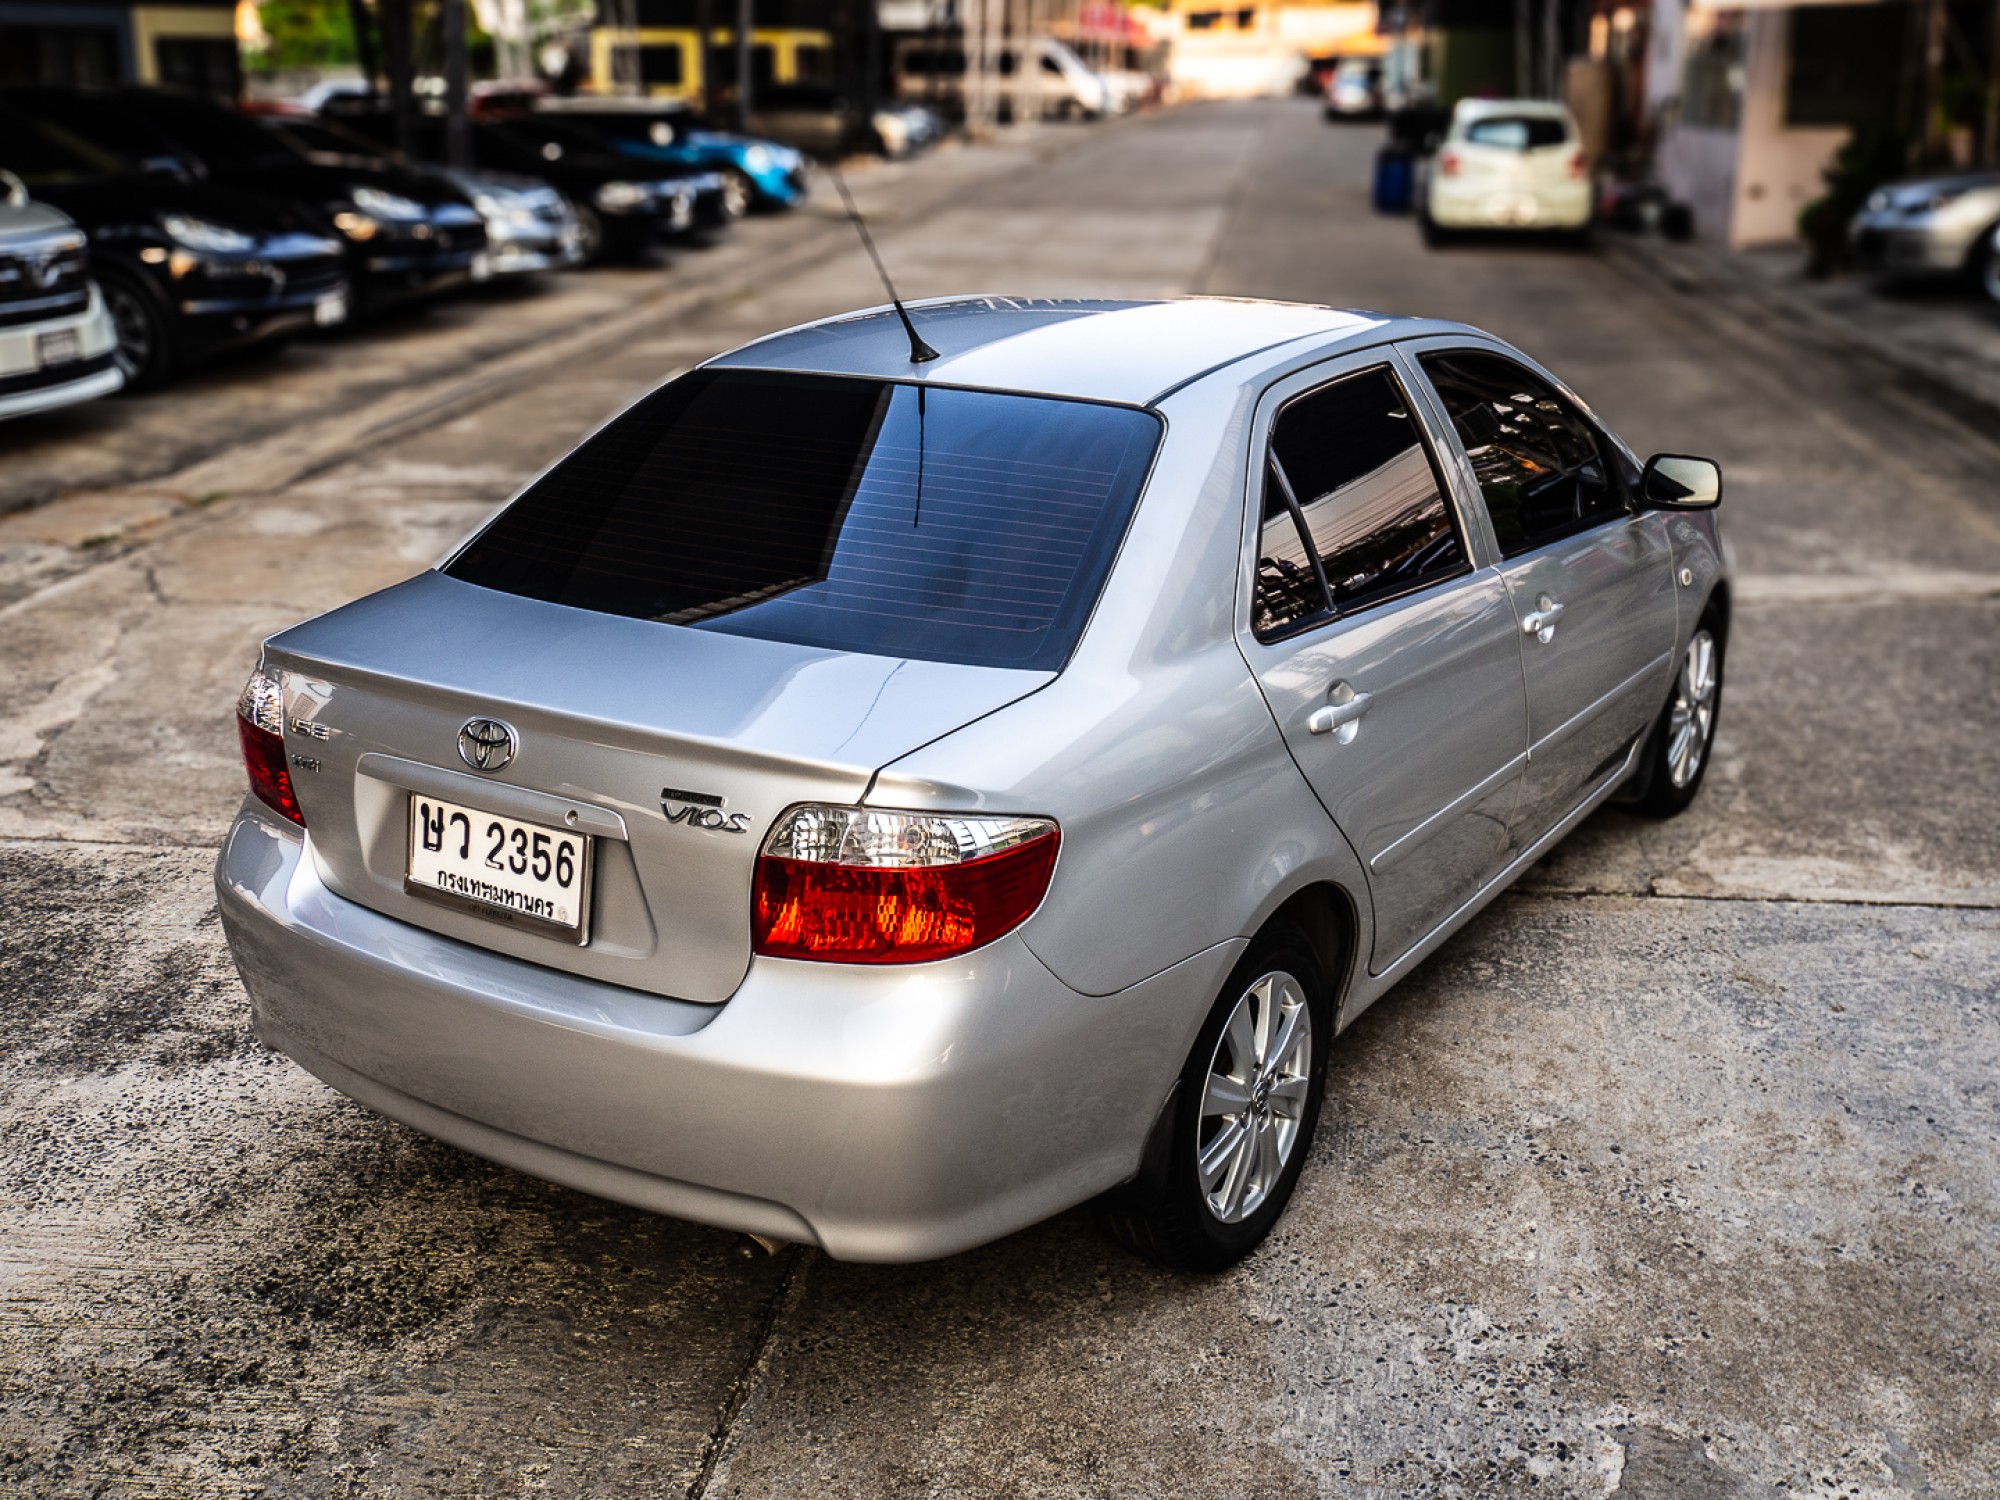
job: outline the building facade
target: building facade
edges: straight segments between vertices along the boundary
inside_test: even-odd
[[[130,82],[167,84],[234,98],[241,89],[236,23],[237,0],[177,0],[173,3],[141,3],[131,0],[0,0],[0,83],[40,83],[94,85]]]

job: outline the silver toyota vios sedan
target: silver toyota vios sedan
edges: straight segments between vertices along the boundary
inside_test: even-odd
[[[888,309],[827,320],[750,344],[659,387],[554,466],[434,570],[272,637],[238,707],[251,790],[219,860],[221,914],[262,1038],[370,1109],[519,1170],[652,1210],[877,1261],[939,1257],[1092,1199],[1118,1239],[1169,1264],[1213,1270],[1246,1254],[1280,1214],[1310,1149],[1332,1039],[1566,831],[1611,797],[1669,815],[1696,796],[1716,724],[1730,605],[1712,462],[1668,455],[1642,465],[1553,374],[1473,328],[1318,307],[1222,300],[1131,302],[978,298],[914,305],[925,363]]]

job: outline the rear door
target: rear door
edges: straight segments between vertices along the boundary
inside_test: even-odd
[[[1478,489],[1521,634],[1531,747],[1516,819],[1515,842],[1530,845],[1615,772],[1663,704],[1678,620],[1666,516],[1635,508],[1637,464],[1555,383],[1495,349],[1438,342],[1418,347],[1417,360],[1455,433],[1469,479]]]
[[[1238,638],[1295,760],[1366,866],[1376,919],[1371,969],[1384,970],[1477,892],[1503,866],[1527,737],[1518,626],[1502,579],[1481,561],[1452,503],[1400,362],[1381,350],[1321,367],[1274,387],[1261,406],[1250,493],[1257,522],[1250,607]]]

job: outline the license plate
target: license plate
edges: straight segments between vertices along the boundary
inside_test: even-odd
[[[78,334],[73,330],[58,330],[37,335],[36,350],[38,364],[43,367],[75,361],[82,355]]]
[[[315,325],[322,327],[335,326],[345,321],[348,309],[346,297],[338,292],[318,298],[314,305],[313,314]]]
[[[582,943],[586,940],[592,850],[590,837],[532,824],[427,796],[412,795],[409,806],[409,850],[405,887],[484,915],[534,926]]]

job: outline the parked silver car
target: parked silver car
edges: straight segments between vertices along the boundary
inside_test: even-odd
[[[889,311],[834,318],[749,344],[655,390],[553,467],[434,570],[272,637],[238,707],[251,788],[217,869],[222,918],[263,1038],[348,1095],[420,1130],[530,1173],[662,1212],[881,1261],[950,1254],[1102,1194],[1103,1221],[1126,1243],[1171,1264],[1216,1269],[1248,1252],[1274,1223],[1308,1155],[1332,1038],[1595,807],[1621,794],[1655,815],[1684,808],[1702,783],[1719,703],[1730,591],[1708,460],[1635,457],[1547,370],[1474,328],[1304,306],[1207,299],[1131,302],[985,298],[921,303],[911,313],[941,357],[921,364]]]
[[[116,330],[88,266],[86,236],[70,218],[49,205],[32,202],[19,177],[0,171],[0,420],[75,404],[118,390],[125,379],[115,365]]]
[[[1892,184],[1874,192],[1850,225],[1850,244],[1859,263],[1886,279],[1920,279],[1964,275],[1981,282],[1989,275],[2000,283],[2000,267],[1994,266],[1991,248],[1995,230],[2000,228],[2000,171],[1941,174]]]

